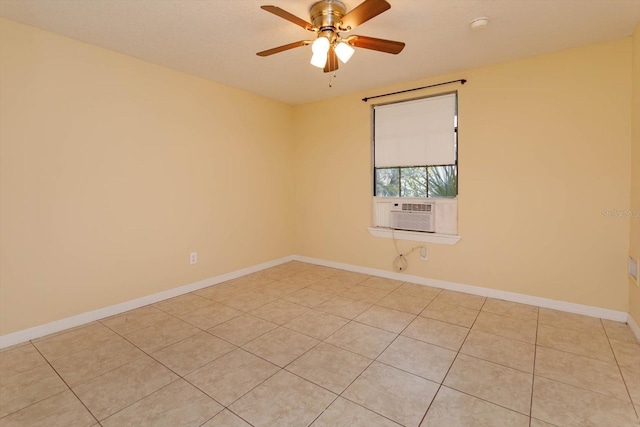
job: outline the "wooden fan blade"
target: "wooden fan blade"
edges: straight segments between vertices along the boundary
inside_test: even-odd
[[[262,9],[282,18],[291,22],[309,31],[313,31],[314,26],[310,23],[282,9],[278,7],[270,5],[261,6]]]
[[[257,55],[263,57],[268,56],[298,47],[309,45],[312,42],[304,40],[303,41],[299,41],[288,44],[274,48],[263,51],[257,53]]]
[[[391,7],[387,1],[383,0],[365,0],[365,1],[349,12],[342,18],[340,28],[343,29],[352,29],[371,19],[387,10]]]
[[[324,70],[325,73],[334,71],[338,69],[339,67],[338,58],[333,48],[330,48],[328,52],[328,57]]]
[[[347,39],[348,44],[355,47],[379,51],[392,54],[397,54],[401,52],[405,46],[406,43],[389,40],[363,36],[358,36],[354,35]]]

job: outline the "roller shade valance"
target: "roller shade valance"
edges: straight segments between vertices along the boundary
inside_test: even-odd
[[[455,132],[456,94],[445,95],[398,103],[374,106],[374,128],[375,168],[426,165],[440,165],[455,164]]]

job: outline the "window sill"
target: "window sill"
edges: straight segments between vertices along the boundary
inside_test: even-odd
[[[451,245],[455,245],[462,237],[458,235],[439,234],[435,233],[416,232],[399,230],[393,230],[393,234],[391,228],[371,227],[367,229],[374,237],[389,238],[394,238],[398,240],[405,240],[440,244]]]

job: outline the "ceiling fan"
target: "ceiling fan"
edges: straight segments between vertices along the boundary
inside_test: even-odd
[[[353,47],[368,49],[393,54],[399,54],[403,49],[405,44],[401,42],[357,35],[342,36],[341,33],[349,31],[389,9],[391,4],[384,0],[366,0],[352,10],[347,13],[344,4],[337,0],[322,0],[313,4],[310,9],[310,23],[278,7],[269,5],[261,6],[262,9],[289,21],[305,29],[316,33],[316,40],[302,40],[256,53],[263,57],[268,56],[298,47],[311,45],[313,54],[311,64],[319,68],[323,68],[325,73],[337,70],[339,66],[338,59],[344,63],[348,61],[354,52]]]

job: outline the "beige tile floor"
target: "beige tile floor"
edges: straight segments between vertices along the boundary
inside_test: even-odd
[[[637,426],[640,409],[640,346],[627,325],[619,323],[301,263],[292,262],[251,275],[4,350],[0,351],[0,426],[315,426],[480,426],[575,426],[614,427]]]

